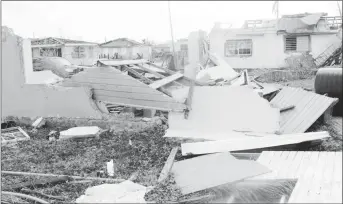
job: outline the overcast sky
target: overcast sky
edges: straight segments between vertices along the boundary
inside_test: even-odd
[[[74,2],[66,1],[49,1],[51,2],[37,1],[32,2],[26,1],[2,1],[2,24],[13,29],[16,34],[26,38],[36,37],[63,37],[78,40],[82,40],[96,42],[103,42],[106,36],[107,41],[115,38],[126,37],[139,41],[145,38],[159,42],[165,41],[171,39],[169,22],[168,7],[168,1],[141,1],[137,2],[133,1],[106,1],[102,2],[96,1],[78,1]],[[243,25],[244,20],[265,19],[272,19],[277,17],[272,13],[273,1],[256,1],[252,2],[246,1],[170,1],[174,34],[176,39],[188,37],[189,32],[201,29],[209,32],[212,28],[215,22],[223,22],[232,23],[233,27],[239,27]],[[340,15],[336,1],[282,1],[278,3],[280,15],[310,12],[325,12],[332,16]]]

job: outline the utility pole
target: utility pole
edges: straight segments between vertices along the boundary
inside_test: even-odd
[[[168,0],[169,17],[170,27],[171,33],[172,43],[173,55],[174,55],[173,57],[174,61],[175,69],[178,70],[177,57],[175,52],[174,39],[173,33],[172,22],[171,14],[170,5],[170,1]]]

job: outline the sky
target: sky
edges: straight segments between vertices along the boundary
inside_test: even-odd
[[[140,42],[144,39],[149,39],[156,43],[160,43],[171,40],[171,34],[169,20],[168,5],[168,1],[49,1],[2,1],[2,25],[12,28],[17,35],[25,38],[62,37],[77,40],[81,40],[100,43],[118,38],[129,38]],[[274,1],[169,1],[170,5],[172,20],[174,39],[187,38],[190,32],[200,30],[210,32],[215,22],[231,23],[233,27],[241,27],[245,20],[266,19],[275,19],[276,15],[272,11]],[[338,16],[339,12],[337,4],[337,1],[279,1],[279,16],[284,15],[308,12],[326,12],[330,16]],[[342,3],[340,0],[340,5],[342,8]]]

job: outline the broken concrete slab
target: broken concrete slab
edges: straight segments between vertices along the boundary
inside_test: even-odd
[[[330,137],[328,132],[322,131],[324,132],[314,132],[294,134],[278,135],[267,136],[261,137],[244,137],[227,140],[209,141],[205,142],[187,143],[181,144],[182,155],[195,154],[205,154],[221,152],[237,151],[257,149],[287,145],[292,144],[296,144],[307,141],[313,141],[322,139]]]
[[[85,194],[76,199],[75,203],[145,203],[144,196],[148,189],[147,187],[143,186],[127,180],[121,183],[117,184],[104,184],[88,188],[85,192]]]
[[[168,131],[186,131],[188,134],[190,130],[195,132],[194,137],[199,132],[210,134],[208,135],[229,133],[233,131],[243,132],[276,133],[279,129],[279,118],[280,114],[278,109],[271,107],[268,101],[262,98],[250,88],[246,87],[215,86],[209,87],[201,87],[195,86],[192,102],[192,108],[187,119],[185,119],[183,113],[169,112],[169,128],[165,136],[168,137]],[[261,120],[262,115],[264,119]]]
[[[300,88],[285,87],[269,102],[275,107],[284,107],[290,105],[296,106],[292,109],[281,113],[280,117],[280,132],[284,134],[302,133],[306,131],[328,108],[333,106],[338,102],[338,98],[332,98],[314,93],[314,92],[307,91]]]
[[[59,139],[63,140],[64,139],[81,138],[94,137],[98,137],[101,131],[101,130],[99,127],[95,126],[92,126],[88,127],[76,127],[68,129],[69,130],[61,131],[60,134]]]
[[[234,157],[228,153],[220,153],[218,154],[214,154],[202,156],[197,157],[176,162],[174,164],[171,171],[173,172],[176,184],[181,188],[182,194],[187,194],[207,189],[226,184],[239,181],[251,177],[259,175],[270,172],[270,170],[264,166],[255,161],[243,160],[239,160]]]

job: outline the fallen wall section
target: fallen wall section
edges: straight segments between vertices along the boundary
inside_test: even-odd
[[[44,117],[82,117],[101,118],[101,113],[93,105],[89,93],[83,88],[75,88],[55,87],[44,85],[30,85],[25,83],[25,70],[24,53],[30,52],[27,46],[23,47],[22,43],[23,39],[15,35],[7,28],[3,26],[2,30],[5,37],[2,38],[2,104],[2,117],[10,116],[33,117],[41,116]]]

